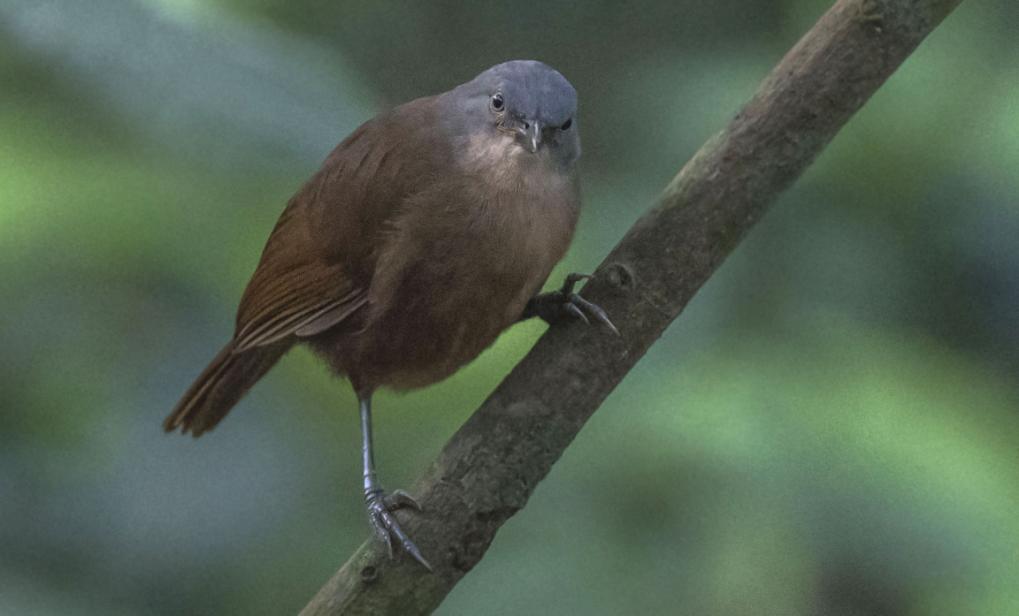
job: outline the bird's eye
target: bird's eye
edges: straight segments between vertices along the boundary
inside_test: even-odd
[[[495,93],[491,98],[490,104],[493,111],[498,112],[502,111],[505,105],[503,97],[501,93]]]
[[[572,118],[570,118],[560,126],[560,129],[564,131],[569,130],[572,125]]]

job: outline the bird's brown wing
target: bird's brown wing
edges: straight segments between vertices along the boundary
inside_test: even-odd
[[[238,329],[235,339],[234,353],[240,353],[255,347],[266,346],[292,335],[303,337],[315,335],[339,323],[362,307],[368,301],[364,289],[352,288],[342,271],[337,268],[318,266],[300,269],[278,279],[286,284],[277,294],[257,296],[255,300],[261,303],[250,307],[255,314]]]
[[[336,147],[320,169],[291,200],[269,238],[258,267],[245,292],[239,307],[235,337],[235,353],[277,342],[289,336],[312,336],[338,324],[367,304],[367,292],[388,224],[392,221],[402,202],[432,177],[446,151],[436,146],[433,98],[425,98],[397,108],[366,123]]]
[[[238,353],[277,342],[290,336],[310,336],[332,327],[362,307],[368,301],[365,286],[354,279],[349,268],[328,245],[323,245],[309,218],[313,216],[314,204],[310,200],[317,192],[314,186],[303,189],[291,201],[269,238],[259,264],[243,295],[238,311],[233,353]],[[322,180],[316,177],[309,184]]]
[[[388,230],[401,204],[447,168],[450,151],[436,133],[439,129],[433,97],[411,102],[364,124],[336,147],[316,174],[293,196],[272,232],[239,306],[234,336],[188,390],[166,420],[164,429],[190,431],[196,436],[214,427],[255,383],[279,360],[297,337],[311,336],[341,324],[368,304],[368,290],[375,272],[377,255],[383,250]]]

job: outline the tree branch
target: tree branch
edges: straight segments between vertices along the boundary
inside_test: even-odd
[[[839,0],[780,62],[726,129],[708,141],[667,187],[656,206],[643,216],[608,256],[584,290],[584,296],[605,308],[619,327],[621,338],[608,335],[601,328],[578,325],[552,328],[453,437],[411,491],[424,506],[424,513],[401,514],[401,522],[436,569],[431,574],[405,556],[391,562],[378,542],[367,541],[316,595],[301,614],[427,614],[436,608],[456,583],[481,559],[499,527],[526,504],[528,497],[598,406],[654,342],[770,205],[808,166],[835,134],[960,0]]]

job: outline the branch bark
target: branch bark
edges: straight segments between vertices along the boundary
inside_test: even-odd
[[[500,525],[525,505],[529,496],[599,405],[680,312],[782,190],[788,187],[808,166],[845,123],[961,0],[839,0],[778,64],[750,100],[723,131],[708,141],[665,189],[656,206],[644,215],[606,258],[584,289],[584,296],[608,310],[621,332],[621,339],[606,335],[603,329],[578,325],[550,329],[454,436],[411,490],[424,506],[424,513],[401,514],[401,522],[436,569],[431,574],[406,557],[391,562],[380,545],[371,540],[363,544],[302,611],[302,615],[367,614],[425,614],[434,610],[453,587],[482,558]]]

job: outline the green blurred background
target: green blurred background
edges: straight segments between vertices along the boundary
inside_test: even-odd
[[[230,334],[235,304],[282,205],[337,141],[380,108],[454,86],[495,62],[521,57],[543,59],[561,70],[581,93],[586,209],[571,254],[555,274],[594,267],[701,142],[721,128],[781,56],[829,5],[822,0],[492,3],[315,2],[311,0],[0,0],[0,614],[294,614],[368,534],[361,506],[355,397],[305,351],[294,352],[211,434],[197,441],[161,433],[163,415]],[[1019,8],[1013,0],[970,0],[948,19],[869,103],[747,239],[595,416],[521,513],[504,526],[483,562],[448,596],[442,614],[1019,614]],[[455,378],[421,392],[377,399],[377,440],[383,482],[390,487],[409,486],[446,440],[543,331],[540,322],[518,326]]]

